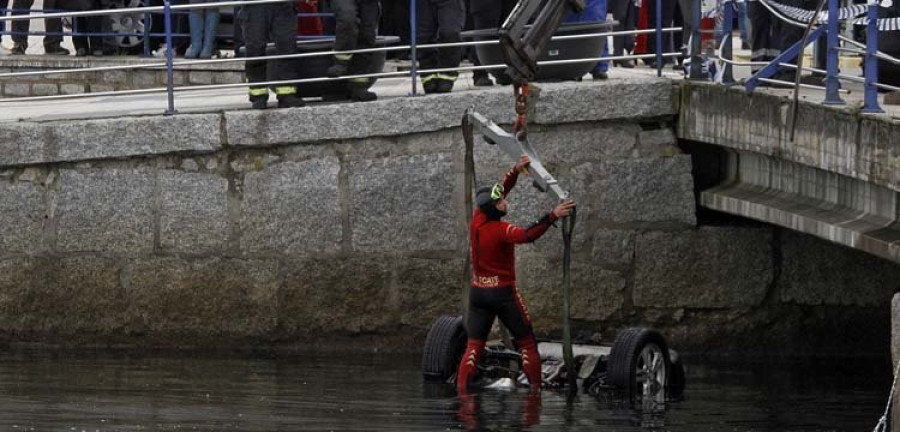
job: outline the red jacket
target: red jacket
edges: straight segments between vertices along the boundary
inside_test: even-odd
[[[501,220],[490,220],[480,209],[476,209],[471,223],[470,234],[471,255],[473,266],[473,275],[472,286],[478,288],[493,288],[516,285],[514,244],[533,242],[538,239],[556,220],[552,213],[547,214],[541,220],[527,228],[518,227]],[[505,198],[511,190],[515,186],[518,174],[514,169],[505,175],[503,182]]]

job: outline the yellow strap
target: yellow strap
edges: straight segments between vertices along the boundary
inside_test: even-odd
[[[252,96],[258,96],[267,95],[268,93],[268,89],[266,88],[250,88],[249,91],[249,95]]]
[[[295,94],[296,92],[296,87],[294,86],[277,86],[276,88],[275,86],[275,91],[276,95],[282,95]]]
[[[430,75],[425,75],[421,77],[421,81],[424,85],[425,84],[429,82],[434,79],[438,78],[439,77],[435,74],[428,74]]]
[[[352,59],[353,55],[354,54],[336,54],[335,57],[337,60],[342,61],[349,61]]]

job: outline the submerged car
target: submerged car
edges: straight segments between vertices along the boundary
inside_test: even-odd
[[[634,327],[620,331],[612,344],[596,343],[572,343],[579,391],[593,395],[608,393],[625,399],[659,403],[680,399],[685,386],[685,370],[679,354],[669,348],[663,336],[656,330],[640,327]],[[423,355],[423,373],[426,381],[455,383],[456,371],[466,347],[466,334],[461,316],[441,316],[431,327],[426,338]],[[478,366],[481,385],[487,387],[509,387],[515,382],[524,383],[524,375],[521,371],[521,355],[497,340],[488,343]],[[539,341],[538,349],[542,362],[543,388],[562,388],[568,380],[567,372],[563,359],[563,343],[556,341]]]

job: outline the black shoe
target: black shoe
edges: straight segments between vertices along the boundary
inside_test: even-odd
[[[306,105],[302,98],[294,94],[278,96],[278,108],[291,108],[302,107]]]
[[[431,80],[423,83],[422,85],[425,92],[427,94],[437,93],[437,82],[436,78]]]
[[[350,99],[354,101],[365,102],[377,100],[377,95],[373,92],[369,91],[364,87],[351,86],[349,93]]]
[[[477,87],[488,87],[493,86],[493,82],[490,77],[486,74],[480,74],[474,77],[474,85]]]
[[[53,47],[45,47],[45,55],[57,55],[66,56],[70,54],[69,50],[60,46],[57,46]]]
[[[252,108],[252,109],[263,110],[261,109],[266,109],[268,107],[267,103],[269,98],[265,97],[254,97],[256,98],[251,98]]]
[[[83,57],[88,55],[88,53],[86,49],[84,48],[79,48],[75,50],[77,51],[76,52],[75,56],[78,57]]]
[[[634,61],[630,60],[615,60],[617,61],[613,61],[613,65],[616,66],[629,69],[635,67]]]
[[[450,93],[454,85],[454,81],[444,79],[437,80],[436,93]]]
[[[24,55],[27,49],[26,45],[20,44],[15,44],[11,51],[12,56],[13,55]]]
[[[503,86],[512,84],[512,80],[510,76],[504,72],[502,72],[502,71],[495,74],[495,80],[497,84]]]
[[[335,60],[334,64],[327,69],[326,74],[329,77],[336,78],[342,76],[347,75],[348,71],[348,62],[340,60]]]
[[[608,76],[606,72],[591,72],[592,79],[595,80],[604,80],[608,79]]]

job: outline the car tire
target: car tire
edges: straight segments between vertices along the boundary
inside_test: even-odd
[[[425,343],[422,361],[424,378],[429,381],[446,381],[455,374],[465,349],[466,341],[466,333],[460,316],[440,316],[429,330]]]
[[[664,402],[666,395],[666,384],[671,367],[667,345],[662,335],[655,330],[641,327],[627,328],[618,334],[610,353],[608,367],[608,383],[617,387],[623,392],[623,396],[630,400],[651,398],[659,402]]]

